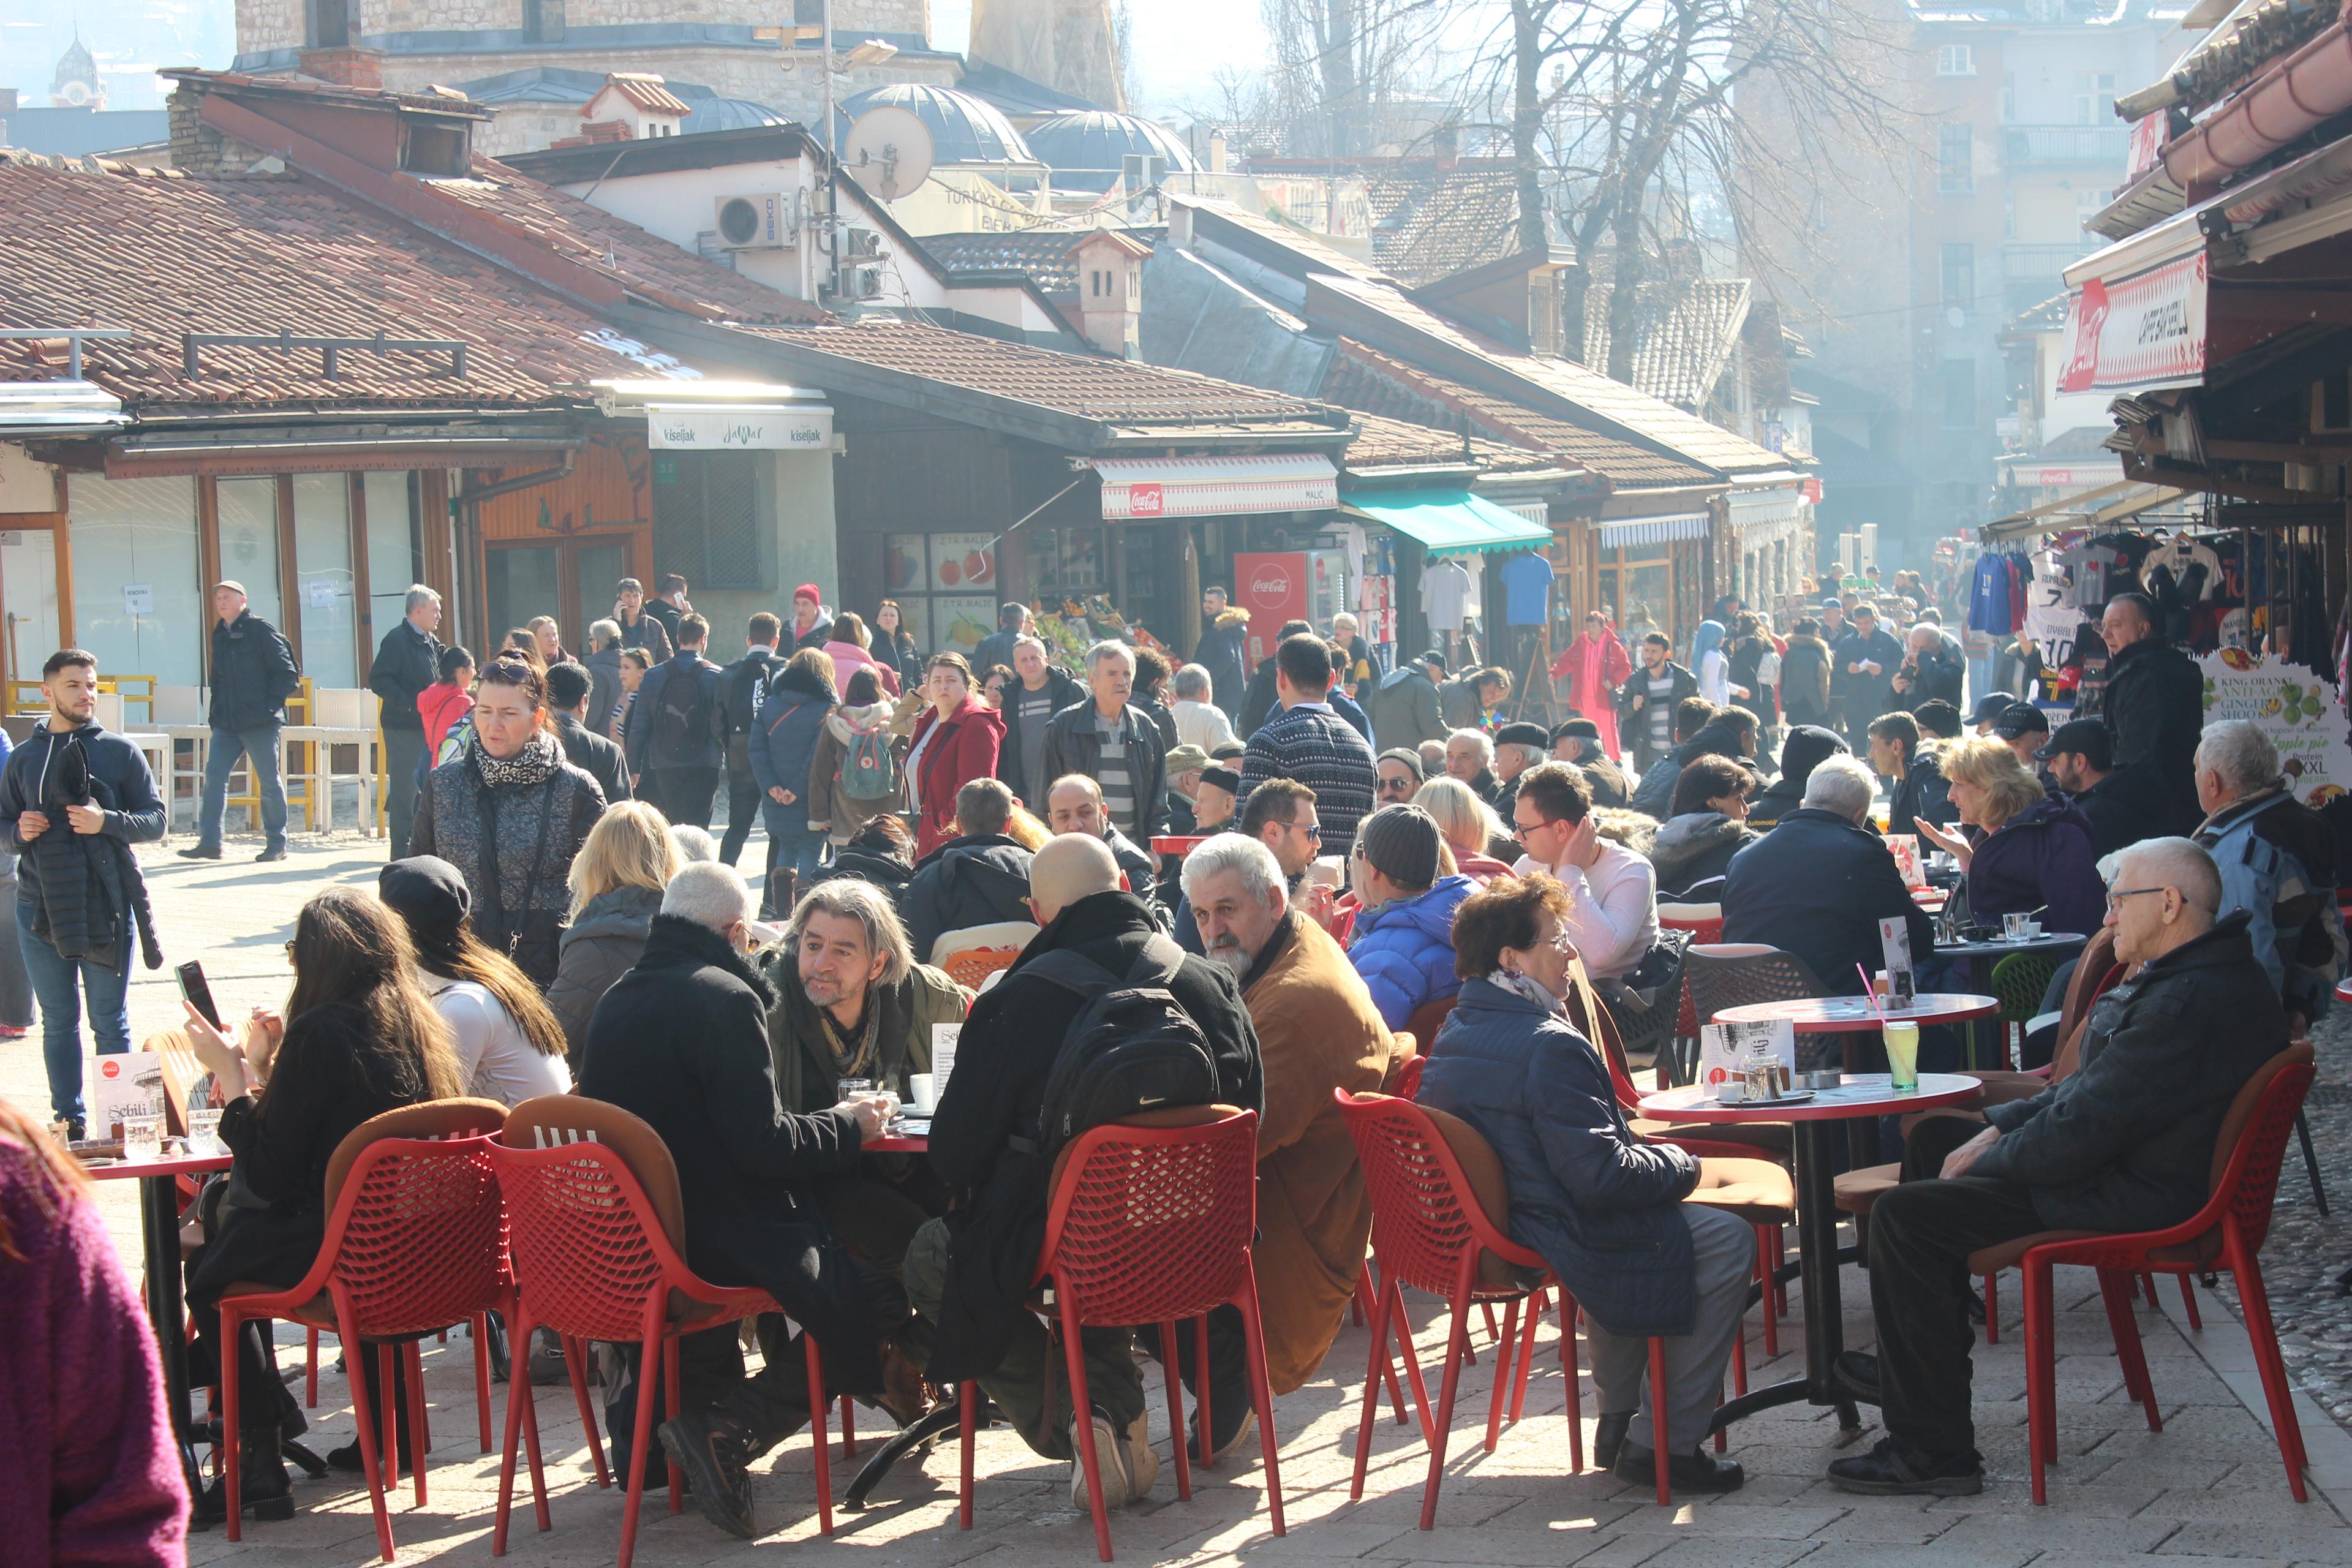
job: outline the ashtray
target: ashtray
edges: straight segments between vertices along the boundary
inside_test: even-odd
[[[1798,1073],[1795,1079],[1795,1088],[1809,1090],[1837,1089],[1843,1085],[1843,1074],[1841,1070],[1826,1069]]]

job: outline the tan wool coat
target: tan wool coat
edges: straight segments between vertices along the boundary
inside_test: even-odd
[[[1315,1374],[1342,1325],[1367,1254],[1372,1215],[1362,1171],[1332,1090],[1379,1091],[1405,1053],[1381,1020],[1369,992],[1340,947],[1315,923],[1294,913],[1285,918],[1288,935],[1280,951],[1244,991],[1244,1001],[1259,1039],[1265,1082],[1258,1158],[1258,1241],[1255,1254],[1270,1384],[1277,1394],[1296,1390]]]

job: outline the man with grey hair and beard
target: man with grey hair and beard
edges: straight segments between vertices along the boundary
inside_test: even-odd
[[[2290,1042],[2286,1016],[2250,942],[2245,911],[2220,915],[2223,883],[2210,854],[2189,839],[2164,837],[2132,845],[2101,862],[2116,958],[2138,971],[2102,998],[2084,1028],[2077,1070],[2032,1099],[1988,1107],[1982,1130],[1957,1118],[1927,1118],[1906,1143],[1902,1182],[1873,1208],[1867,1251],[1879,1353],[1840,1356],[1836,1373],[1881,1409],[1886,1436],[1869,1455],[1832,1461],[1827,1477],[1834,1488],[1862,1494],[1972,1495],[1984,1484],[1971,1415],[1967,1258],[1974,1251],[2045,1231],[2139,1232],[2164,1229],[2190,1218],[2208,1200],[2208,1176],[2221,1123],[2240,1087]]]
[[[1281,865],[1264,841],[1230,832],[1197,845],[1183,863],[1181,881],[1207,956],[1234,972],[1257,1038],[1266,1084],[1258,1142],[1259,1238],[1255,1250],[1269,1379],[1276,1394],[1289,1393],[1315,1375],[1341,1326],[1366,1254],[1371,1217],[1362,1173],[1332,1091],[1377,1092],[1412,1047],[1390,1033],[1365,984],[1339,944],[1290,904]],[[1211,1454],[1224,1453],[1249,1431],[1248,1387],[1239,1314],[1227,1307],[1210,1315]],[[1198,1389],[1189,1342],[1179,1348],[1183,1377]]]
[[[862,1079],[875,1090],[910,1100],[909,1077],[931,1072],[934,1029],[939,1025],[961,1026],[973,994],[938,969],[915,962],[909,936],[888,896],[872,884],[851,878],[817,883],[794,907],[783,942],[761,952],[757,965],[776,998],[767,1013],[768,1039],[780,1100],[788,1110],[812,1113],[835,1103],[841,1083]],[[945,1209],[947,1194],[924,1161],[878,1156],[813,1184],[813,1196],[835,1237],[856,1257],[897,1277],[915,1229]]]

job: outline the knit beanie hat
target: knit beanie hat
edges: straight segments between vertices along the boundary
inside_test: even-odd
[[[1848,754],[1850,749],[1843,739],[1828,729],[1811,725],[1798,725],[1790,729],[1784,742],[1780,758],[1780,768],[1783,778],[1793,787],[1800,789],[1820,763],[1833,755]]]
[[[1404,889],[1428,889],[1436,879],[1443,835],[1433,816],[1421,807],[1407,804],[1386,807],[1362,821],[1357,837],[1368,864]]]
[[[390,862],[379,871],[379,896],[383,903],[401,915],[413,930],[436,932],[454,931],[470,910],[470,892],[457,867],[439,857],[420,856]]]

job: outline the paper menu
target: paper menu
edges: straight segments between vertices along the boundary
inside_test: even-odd
[[[1878,921],[1885,967],[1888,979],[1890,1005],[1907,1007],[1916,993],[1907,923],[1904,918],[1890,918]]]
[[[1922,888],[1927,886],[1919,852],[1917,836],[1909,834],[1896,835],[1890,834],[1884,839],[1895,859],[1905,885],[1909,888]]]
[[[931,1072],[934,1081],[934,1103],[945,1095],[953,1066],[962,1024],[934,1024],[932,1027],[932,1047]]]
[[[165,1098],[161,1057],[152,1052],[93,1055],[87,1072],[89,1124],[94,1137],[111,1137],[113,1126],[128,1117],[165,1116]]]
[[[1755,1039],[1764,1038],[1779,1058],[1784,1086],[1792,1081],[1796,1068],[1794,1024],[1786,1020],[1711,1024],[1702,1026],[1698,1083],[1711,1093],[1723,1082],[1742,1077],[1744,1060]]]

